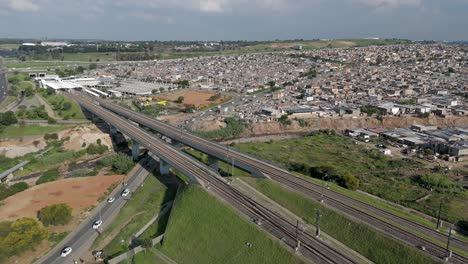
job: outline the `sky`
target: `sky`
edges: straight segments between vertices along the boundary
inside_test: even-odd
[[[0,0],[0,38],[34,38],[47,39],[62,38],[85,39],[130,40],[250,40],[368,38],[372,37],[389,38],[405,38],[415,40],[468,40],[468,0]]]

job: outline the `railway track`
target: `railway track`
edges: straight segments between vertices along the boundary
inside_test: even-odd
[[[423,246],[434,256],[441,258],[445,257],[448,252],[444,252],[440,246],[427,239],[419,237],[416,233],[421,233],[431,239],[437,240],[441,243],[446,243],[448,238],[447,234],[445,234],[416,222],[384,210],[348,196],[333,190],[324,190],[322,185],[297,177],[282,169],[274,165],[251,156],[234,150],[227,149],[226,147],[202,138],[193,135],[187,132],[163,122],[158,121],[144,115],[106,101],[102,99],[95,99],[101,106],[144,126],[194,148],[221,159],[229,163],[233,160],[236,165],[242,164],[254,169],[295,191],[299,191],[309,197],[314,199],[318,199],[317,195],[323,191],[323,198],[327,201],[327,205],[340,211],[358,220],[368,224],[393,236],[417,247]],[[468,252],[468,243],[457,238],[452,238],[450,243],[452,247],[464,252]],[[452,261],[455,263],[468,263],[468,258],[454,252]],[[397,225],[381,220],[384,219],[389,220],[399,224]],[[403,225],[406,229],[399,227]],[[407,230],[413,230],[413,232]]]
[[[198,179],[213,192],[229,203],[251,219],[256,219],[257,223],[261,223],[260,227],[266,230],[282,241],[294,249],[297,245],[298,240],[301,244],[300,251],[303,255],[317,263],[357,263],[354,259],[324,243],[308,231],[297,233],[297,228],[295,224],[290,222],[280,215],[256,202],[244,194],[234,189],[222,178],[205,165],[174,148],[155,136],[150,134],[144,130],[129,123],[125,120],[94,104],[77,96],[70,95],[71,98],[75,100],[81,105],[115,127],[122,132],[135,139],[149,150],[161,157],[165,157],[166,161],[183,172],[191,174]]]

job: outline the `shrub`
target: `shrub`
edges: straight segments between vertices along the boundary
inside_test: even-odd
[[[48,120],[48,124],[56,124],[57,122],[55,119],[49,116],[48,115],[47,122]]]
[[[42,222],[44,226],[55,225],[64,225],[70,222],[70,221],[72,217],[72,208],[66,204],[64,203],[60,203],[62,204],[56,204],[48,206],[40,210],[38,216],[39,220]]]
[[[29,187],[27,183],[23,182],[19,182],[9,186],[5,184],[0,184],[0,200],[2,200],[8,197],[25,190]]]
[[[104,157],[104,158],[100,160],[101,164],[108,167],[112,167],[117,173],[124,174],[128,173],[134,166],[135,164],[132,158],[127,155],[123,153],[117,153],[112,155]]]
[[[435,174],[425,174],[419,178],[420,182],[424,185],[434,188],[449,188],[453,186],[453,184],[446,176]]]
[[[45,183],[50,182],[57,180],[59,176],[59,172],[56,170],[52,170],[45,172],[36,182],[37,185]]]
[[[51,140],[58,140],[59,137],[57,133],[48,133],[44,135],[44,138],[46,141]]]
[[[351,190],[355,190],[359,187],[360,183],[359,179],[353,175],[349,172],[345,172],[341,177],[341,185],[346,188]]]
[[[93,144],[89,144],[86,150],[86,152],[91,155],[97,154],[101,154],[105,153],[108,149],[109,148],[105,145]]]

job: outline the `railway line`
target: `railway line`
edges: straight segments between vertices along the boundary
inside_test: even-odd
[[[423,225],[415,221],[404,218],[398,215],[384,210],[348,196],[333,190],[324,189],[322,185],[297,177],[282,169],[274,165],[251,156],[228,148],[224,146],[196,136],[166,123],[155,120],[144,115],[106,101],[102,99],[95,99],[102,106],[112,111],[137,123],[182,143],[199,150],[229,163],[233,163],[254,169],[294,191],[299,192],[313,199],[325,199],[325,204],[396,238],[404,241],[416,247],[422,247],[426,248],[427,252],[438,258],[444,258],[449,254],[444,248],[438,245],[447,243],[448,235]],[[468,252],[468,243],[457,238],[452,238],[450,242],[451,247],[464,252]],[[454,263],[468,263],[468,258],[457,253],[453,253],[451,260]],[[434,243],[432,240],[438,240],[439,244]],[[418,235],[423,233],[426,239]],[[397,225],[389,222],[388,220],[399,224]]]
[[[269,232],[289,246],[293,248],[297,247],[297,240],[301,245],[300,249],[301,254],[310,259],[316,263],[357,263],[354,259],[324,243],[319,239],[306,230],[300,233],[297,232],[296,224],[289,221],[275,212],[270,210],[251,199],[247,196],[231,187],[226,181],[208,167],[198,161],[174,148],[155,136],[132,124],[112,113],[79,96],[71,95],[70,97],[75,100],[82,106],[98,116],[105,121],[115,126],[118,130],[136,140],[146,148],[163,159],[174,167],[197,178],[204,186],[222,198],[251,219],[256,219],[256,223],[261,223],[260,227]]]

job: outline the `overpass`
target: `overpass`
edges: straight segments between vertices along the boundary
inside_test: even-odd
[[[217,160],[221,160],[252,173],[251,175],[269,178],[280,183],[292,191],[299,192],[311,198],[322,201],[326,205],[363,222],[391,236],[418,248],[424,247],[428,253],[440,259],[444,259],[450,256],[453,263],[468,263],[468,258],[452,251],[444,246],[450,238],[451,249],[455,248],[458,252],[468,252],[468,243],[462,240],[428,227],[417,222],[366,203],[331,189],[326,189],[321,185],[295,176],[273,164],[230,148],[194,135],[181,129],[112,103],[102,99],[96,98],[96,102],[115,113],[154,131],[209,155],[210,166],[216,167]]]
[[[100,102],[91,100],[86,96],[79,96],[71,94],[67,94],[70,98],[75,100],[84,108],[111,126],[111,130],[115,132],[117,130],[131,138],[135,145],[143,146],[150,152],[160,158],[163,167],[162,172],[168,174],[170,166],[183,173],[190,178],[192,182],[200,183],[205,188],[223,199],[251,219],[255,219],[257,223],[261,223],[260,227],[269,232],[276,237],[292,248],[296,248],[305,257],[311,260],[315,263],[357,263],[358,261],[325,243],[307,230],[299,234],[297,231],[297,224],[293,223],[276,213],[258,203],[249,197],[233,188],[216,172],[211,168],[161,140],[156,136],[149,133],[143,129],[130,123],[124,119],[99,106]]]

